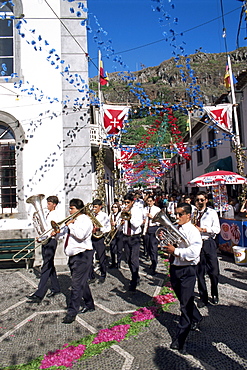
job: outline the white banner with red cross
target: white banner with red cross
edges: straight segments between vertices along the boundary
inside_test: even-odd
[[[218,104],[220,105],[212,106],[205,106],[203,107],[204,109],[208,115],[217,125],[218,126],[224,130],[229,132],[232,133],[232,104]]]
[[[124,123],[127,119],[129,108],[128,106],[121,106],[109,105],[103,104],[103,120],[105,129],[107,134],[117,135],[120,132],[124,125]]]

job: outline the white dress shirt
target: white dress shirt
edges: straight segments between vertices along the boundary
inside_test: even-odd
[[[209,239],[210,237],[213,238],[220,232],[220,225],[219,218],[217,213],[214,209],[207,207],[202,212],[203,214],[200,220],[200,228],[204,228],[208,231],[206,233],[202,232],[202,239],[205,240]],[[199,218],[200,211],[198,212],[198,216]]]
[[[98,214],[95,216],[98,221],[99,221],[102,226],[100,229],[100,230],[103,234],[107,233],[111,230],[110,217],[104,212],[100,210]]]
[[[131,217],[130,221],[131,231],[131,236],[133,235],[140,234],[142,230],[141,227],[141,226],[143,223],[143,213],[141,209],[139,207],[133,206],[131,209]],[[127,231],[128,229],[128,221],[126,220],[123,225],[123,234],[128,235]]]
[[[152,218],[147,217],[148,212],[149,213],[153,216],[154,216],[159,212],[161,211],[160,208],[154,205],[151,207],[148,206],[144,208],[145,221],[144,228],[146,228],[149,220],[149,227],[154,226],[158,226],[161,225],[157,222],[152,222]]]
[[[193,265],[197,265],[200,259],[200,254],[202,246],[202,240],[201,235],[198,229],[189,221],[181,226],[178,231],[185,236],[189,243],[188,248],[185,243],[181,242],[175,250],[174,254],[175,258],[173,264],[177,266]]]
[[[65,244],[67,237],[69,231],[68,245],[65,249],[65,254],[68,256],[73,256],[86,250],[93,250],[91,238],[92,234],[93,226],[91,219],[86,214],[82,214],[77,216],[74,222],[64,227],[62,232],[65,236]]]

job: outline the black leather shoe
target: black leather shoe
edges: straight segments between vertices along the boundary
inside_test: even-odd
[[[55,296],[61,292],[54,292],[52,291],[45,296],[48,298],[50,298]]]
[[[37,303],[39,304],[42,300],[43,299],[39,297],[34,294],[33,294],[29,296],[26,296],[28,299],[27,303]]]
[[[173,340],[170,346],[171,349],[182,351],[184,350],[183,345],[180,345],[177,338],[176,340],[175,338],[174,342]]]
[[[191,326],[190,330],[194,331],[198,329],[199,329],[200,324],[202,320],[202,319],[198,322],[193,322],[191,325]]]
[[[198,308],[202,308],[208,305],[207,304],[207,303],[200,300],[197,304],[197,305]]]
[[[88,284],[92,284],[96,282],[96,278],[92,278],[94,279],[89,279],[88,282]]]
[[[82,313],[82,314],[87,312],[91,312],[95,311],[95,308],[83,307],[85,308],[81,308],[83,309],[78,312],[81,313]]]
[[[220,302],[219,301],[218,297],[214,296],[212,298],[212,303],[216,305]]]
[[[71,316],[73,315],[66,314],[66,315],[63,319],[62,323],[69,324],[73,322],[74,321],[75,321],[76,316]]]
[[[136,287],[132,286],[131,284],[128,289],[129,292],[136,292]]]
[[[103,284],[104,283],[106,278],[104,277],[100,277],[98,282],[100,283],[98,284]]]

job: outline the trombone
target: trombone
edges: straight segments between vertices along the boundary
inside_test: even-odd
[[[38,237],[38,243],[34,248],[30,250],[30,246],[35,243],[36,240],[33,241],[26,246],[15,254],[14,256],[13,254],[12,260],[17,263],[22,260],[26,258],[27,258],[28,254],[29,254],[35,250],[41,245],[45,245],[50,237],[50,235],[45,235],[51,232],[53,229],[57,234],[58,232],[59,234],[61,225],[64,223],[66,224],[68,221],[72,220],[78,216],[82,212],[90,217],[91,221],[99,227],[103,227],[102,226],[99,222],[91,213],[89,209],[90,205],[89,203],[82,208],[77,211],[73,214],[68,216],[61,221],[59,222],[51,221],[51,228],[43,233]],[[26,251],[27,249],[27,252],[22,256],[18,258],[17,257],[17,256]]]

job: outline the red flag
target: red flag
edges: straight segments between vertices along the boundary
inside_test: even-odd
[[[100,85],[105,86],[103,85],[108,85],[109,77],[108,79],[107,73],[104,72],[103,63],[101,59],[100,62]]]
[[[205,106],[203,107],[204,109],[207,113],[210,118],[214,120],[219,127],[229,132],[232,132],[232,104],[220,104],[216,106]]]
[[[129,109],[129,107],[125,106],[121,106],[107,105],[103,104],[103,109],[104,117],[103,115],[104,125],[107,134],[110,134],[117,135],[123,127],[124,123],[124,120],[126,120]]]

